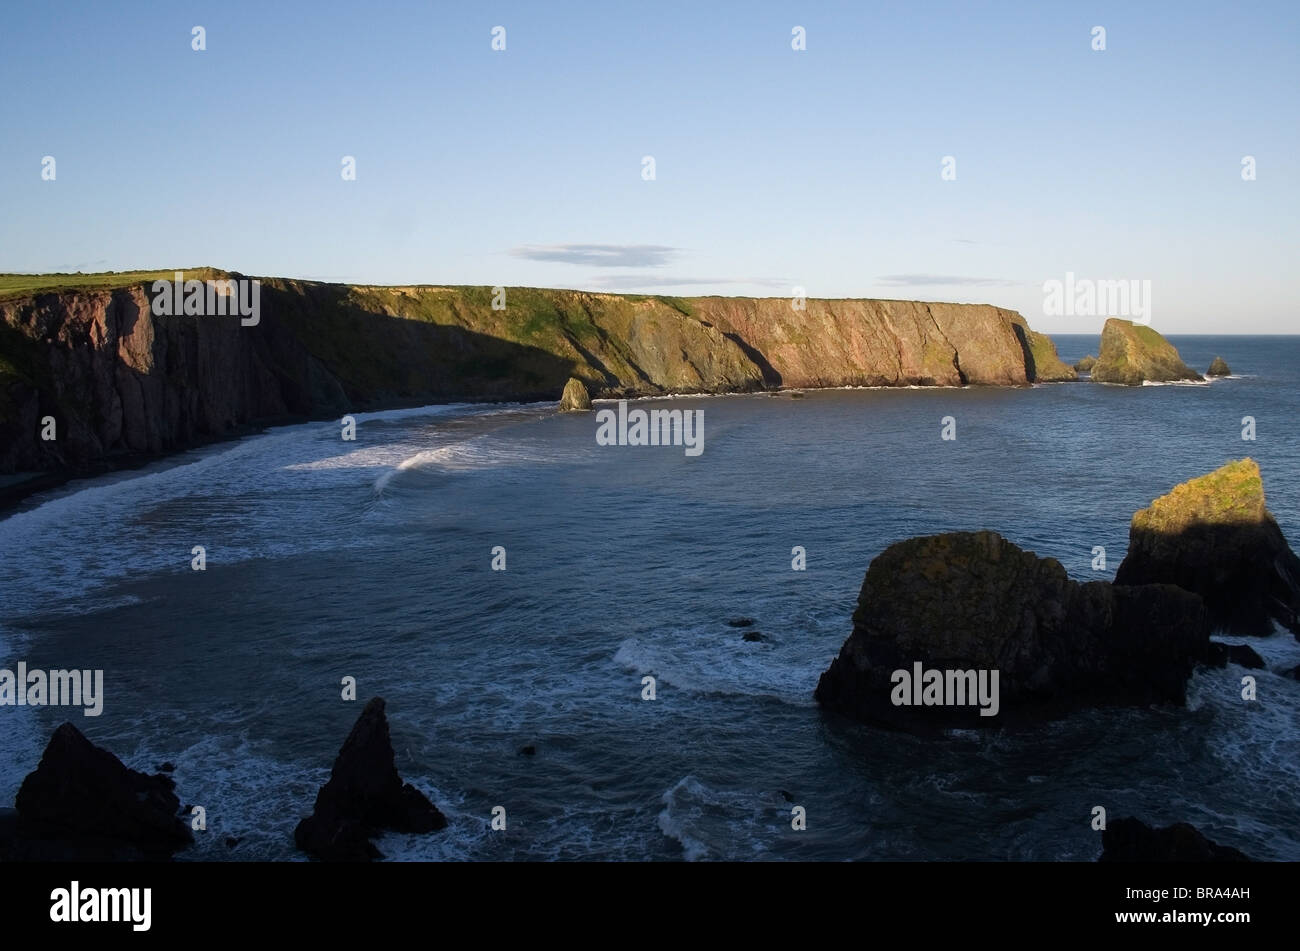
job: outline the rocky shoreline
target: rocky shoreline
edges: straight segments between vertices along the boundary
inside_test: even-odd
[[[1264,636],[1294,620],[1300,597],[1293,570],[1297,560],[1264,503],[1262,475],[1253,460],[1243,458],[1180,485],[1133,516],[1134,543],[1113,582],[1076,582],[1051,558],[1041,558],[991,531],[930,535],[894,543],[873,560],[865,575],[850,637],[818,682],[814,697],[825,713],[877,727],[918,732],[944,743],[944,730],[1030,726],[1095,705],[1183,705],[1195,669],[1236,664],[1248,671],[1266,666],[1251,646],[1212,639],[1213,634]],[[165,861],[193,843],[192,807],[182,807],[166,763],[153,776],[135,772],[66,723],[56,730],[36,769],[24,780],[12,810],[0,811],[0,860]],[[329,779],[293,834],[299,851],[323,861],[361,862],[384,858],[372,840],[385,831],[433,835],[448,825],[441,810],[397,773],[384,700],[376,697],[366,704],[340,750]],[[1134,819],[1119,819],[1103,829],[1103,861],[1241,861],[1247,857],[1183,824],[1155,830]],[[1243,566],[1266,579],[1225,601],[1222,583]],[[750,616],[726,621],[748,641],[763,641]],[[1159,545],[1142,541],[1154,524],[1161,528]],[[1228,529],[1230,544],[1215,539]]]

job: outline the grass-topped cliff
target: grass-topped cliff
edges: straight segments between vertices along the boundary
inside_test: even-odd
[[[174,279],[171,269],[107,274],[0,275],[0,471],[77,467],[120,453],[169,451],[258,422],[331,415],[416,402],[557,399],[570,376],[580,379],[594,397],[748,391],[784,386],[1022,385],[1042,380],[1074,379],[1047,337],[1033,332],[1019,314],[987,305],[856,299],[810,299],[798,310],[788,298],[675,297],[507,287],[504,310],[494,306],[493,288],[469,286],[369,286],[261,278],[260,319],[251,327],[224,316],[155,316],[151,310],[153,281]],[[215,268],[185,270],[185,279],[208,280],[242,277]],[[40,421],[50,415],[57,421],[58,439],[39,439]]]

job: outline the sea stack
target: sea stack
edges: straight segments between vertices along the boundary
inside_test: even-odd
[[[1132,517],[1128,554],[1117,570],[1115,583],[1131,585],[1169,583],[1198,594],[1205,602],[1212,626],[1232,635],[1261,636],[1272,634],[1274,620],[1300,637],[1300,560],[1291,549],[1272,514],[1268,511],[1259,466],[1250,458],[1230,462],[1212,473],[1184,482]]]
[[[1247,862],[1252,860],[1238,849],[1214,843],[1188,823],[1178,823],[1164,828],[1153,828],[1135,818],[1121,818],[1111,822],[1102,834],[1103,852],[1097,861],[1106,862]]]
[[[6,847],[10,858],[20,860],[105,861],[164,860],[193,841],[190,825],[179,816],[181,803],[174,792],[174,783],[167,775],[149,775],[129,769],[112,753],[93,744],[73,724],[65,722],[54,731],[37,768],[24,779],[15,801],[17,816],[16,833]]]
[[[927,726],[997,727],[1011,709],[1036,707],[1047,714],[1096,703],[1185,703],[1187,680],[1209,652],[1209,628],[1201,598],[1171,585],[1125,587],[1103,582],[1078,583],[1069,578],[1060,562],[1023,550],[992,531],[951,533],[903,540],[889,547],[871,562],[861,589],[852,633],[816,688],[815,697],[821,706],[865,722],[904,728]],[[986,672],[990,703],[974,704],[971,693],[985,689],[979,673]],[[964,676],[964,702],[954,703],[951,687],[961,687]],[[927,697],[926,686],[938,688],[938,703]]]
[[[294,833],[298,848],[326,861],[367,861],[384,857],[369,839],[384,830],[411,833],[427,833],[445,828],[447,819],[421,792],[402,780],[396,769],[383,698],[375,697],[367,703],[338,754],[329,781],[319,790],[313,814],[300,822]]]
[[[1087,355],[1073,365],[1077,372],[1091,372],[1097,361],[1096,357],[1092,355]]]
[[[1231,375],[1231,371],[1227,363],[1221,357],[1216,356],[1210,365],[1207,371],[1207,376],[1227,376]]]
[[[1091,381],[1136,386],[1144,382],[1201,381],[1204,377],[1183,363],[1176,348],[1152,328],[1126,320],[1111,318],[1106,321],[1101,337],[1099,356],[1091,371]]]
[[[559,411],[564,412],[587,411],[593,409],[589,394],[584,384],[578,378],[570,377],[565,386],[559,404]]]

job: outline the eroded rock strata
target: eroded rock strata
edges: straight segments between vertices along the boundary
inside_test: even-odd
[[[257,322],[249,327],[237,316],[154,316],[150,283],[118,274],[115,286],[27,293],[0,300],[0,472],[77,469],[126,454],[165,453],[260,424],[423,402],[470,400],[556,400],[571,377],[599,397],[759,391],[776,387],[1015,385],[1076,378],[1045,335],[1034,333],[1019,314],[993,306],[875,300],[810,300],[797,312],[788,298],[679,298],[523,288],[507,288],[504,310],[493,309],[491,288],[353,286],[264,278]],[[57,439],[40,438],[46,416],[56,421]],[[204,280],[231,276],[207,269],[186,275]]]

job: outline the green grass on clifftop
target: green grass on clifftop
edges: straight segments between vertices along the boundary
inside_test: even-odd
[[[225,277],[226,273],[212,268],[202,267],[198,268],[179,268],[166,270],[89,273],[61,273],[37,274],[0,273],[0,299],[33,296],[40,294],[79,291],[110,290],[150,283],[157,280],[173,281],[176,270],[182,271],[187,279],[205,280],[211,278]]]
[[[1229,462],[1215,471],[1180,484],[1164,496],[1157,499],[1147,508],[1135,513],[1132,520],[1132,528],[1173,535],[1193,524],[1211,523],[1215,524],[1258,523],[1267,517],[1263,484],[1258,464],[1249,458]]]

